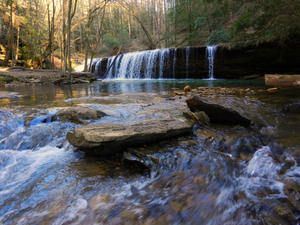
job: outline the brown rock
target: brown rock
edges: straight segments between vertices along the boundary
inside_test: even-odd
[[[279,91],[279,89],[277,88],[270,88],[266,90],[268,91],[267,92],[271,93],[275,93]]]
[[[209,103],[204,101],[198,96],[192,96],[194,97],[190,98],[186,101],[188,105],[188,106],[192,112],[203,111],[206,113],[212,123],[217,123],[231,125],[241,125],[246,127],[250,127],[251,122],[250,120],[244,117],[239,113],[238,112],[231,109],[227,108],[221,105]]]
[[[191,87],[187,85],[187,86],[184,87],[184,92],[187,92],[185,93],[190,92],[192,91]]]
[[[187,117],[193,120],[199,124],[200,125],[208,125],[210,120],[209,119],[209,118],[206,113],[202,111],[197,112],[193,112],[189,111],[184,113]]]
[[[180,95],[179,96],[185,95],[185,93],[181,91],[174,91],[175,96],[176,95]]]
[[[104,116],[106,116],[106,114],[100,111],[86,107],[69,107],[71,108],[66,108],[59,111],[58,111],[57,115],[61,121],[68,121],[81,124],[85,122],[81,120],[93,120],[98,119]]]
[[[190,122],[183,117],[171,119],[153,119],[145,120],[132,124],[100,124],[85,126],[77,128],[73,131],[68,133],[67,136],[68,141],[73,145],[82,149],[93,149],[92,153],[103,155],[111,154],[124,151],[127,147],[134,146],[142,146],[146,144],[155,142],[173,137],[187,134],[192,131],[193,123]]]

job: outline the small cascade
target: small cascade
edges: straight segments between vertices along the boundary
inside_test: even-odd
[[[190,46],[186,47],[186,78],[189,78],[189,67],[190,53],[190,47],[188,47]]]
[[[206,51],[206,53],[209,65],[209,78],[210,80],[214,80],[215,79],[214,76],[214,60],[215,54],[217,50],[218,45],[215,45],[211,46],[207,46]]]

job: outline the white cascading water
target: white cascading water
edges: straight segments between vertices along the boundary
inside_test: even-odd
[[[112,56],[114,57],[110,57],[108,60],[106,70],[106,75],[107,73],[106,77],[109,79],[112,79],[113,77],[113,67],[115,67],[111,64],[113,63],[116,56]]]
[[[214,45],[210,46],[207,46],[206,51],[206,53],[209,65],[209,78],[210,80],[214,80],[215,79],[214,76],[214,62],[215,54],[217,50],[218,45]]]
[[[160,65],[159,69],[160,67],[159,72],[159,79],[165,78],[162,76],[164,75],[164,71],[165,65],[164,67],[165,63],[166,62],[164,61],[169,59],[170,52],[170,49],[162,49],[160,52],[160,60],[159,65]]]
[[[160,49],[155,50],[149,51],[147,53],[147,61],[145,71],[145,77],[146,79],[150,79],[153,78],[153,74],[156,74],[156,62],[158,59]]]
[[[190,53],[190,47],[188,47],[190,46],[186,47],[186,78],[189,78],[189,67]]]
[[[160,78],[160,79],[164,78],[164,69],[166,64],[169,60],[170,54],[170,49],[155,49],[157,50],[144,51],[128,53],[123,54],[122,57],[120,55],[115,61],[115,56],[109,58],[107,65],[107,72],[106,79],[147,79]],[[157,71],[157,61],[159,64],[159,71]]]
[[[122,58],[118,64],[116,62],[116,65],[117,69],[115,73],[114,78],[121,79],[136,79],[140,78],[140,76],[144,59],[145,55],[141,52],[136,52],[138,53],[130,53],[124,54]]]

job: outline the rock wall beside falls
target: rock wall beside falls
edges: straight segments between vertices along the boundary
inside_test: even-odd
[[[158,49],[154,50],[127,53],[117,56],[106,58],[102,58],[95,62],[92,67],[92,71],[101,78],[133,78],[138,79],[147,78],[158,79],[156,78],[197,79],[209,78],[209,67],[207,58],[206,47],[186,47],[184,48]],[[259,46],[235,48],[231,49],[223,46],[219,46],[216,52],[214,62],[214,78],[220,78],[237,79],[247,75],[263,75],[267,73],[300,73],[300,66],[299,62],[300,58],[300,44],[296,44],[283,46],[279,46],[274,44],[264,44]]]

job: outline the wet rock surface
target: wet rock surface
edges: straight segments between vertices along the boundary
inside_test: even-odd
[[[287,113],[300,113],[300,101],[298,102],[293,102],[288,104],[284,106],[283,111]]]
[[[86,122],[83,120],[95,120],[107,115],[103,112],[98,110],[87,107],[71,107],[63,109],[62,109],[57,112],[57,117],[62,121],[67,121],[76,123],[80,124],[84,124]]]
[[[103,154],[111,154],[124,151],[127,147],[148,144],[154,141],[158,141],[190,133],[192,128],[193,124],[184,118],[179,118],[167,120],[163,119],[147,120],[139,123],[125,125],[121,124],[105,124],[91,125],[75,129],[73,132],[68,133],[67,138],[71,144],[82,149],[97,149],[96,153]]]
[[[251,122],[250,120],[242,116],[237,112],[233,110],[220,105],[215,104],[206,102],[198,96],[194,96],[186,100],[189,107],[192,112],[200,111],[204,111],[208,116],[209,117],[211,122],[213,123],[217,123],[231,125],[241,125],[246,127],[250,127]]]

